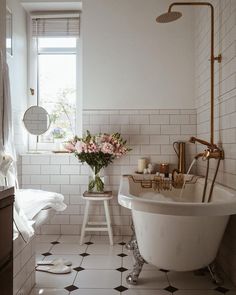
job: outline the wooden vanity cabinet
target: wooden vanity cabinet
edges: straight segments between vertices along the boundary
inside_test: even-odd
[[[0,295],[13,295],[13,214],[14,192],[14,188],[4,187],[0,187]]]

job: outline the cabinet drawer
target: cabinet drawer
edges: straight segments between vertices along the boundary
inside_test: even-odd
[[[12,281],[13,263],[11,258],[11,261],[10,261],[3,266],[0,270],[0,294],[3,295],[8,295],[13,294],[13,285]]]
[[[7,206],[7,207],[0,209],[0,258],[2,258],[6,257],[9,252],[11,251],[12,247],[13,234],[12,229],[13,218],[12,213],[12,206]]]

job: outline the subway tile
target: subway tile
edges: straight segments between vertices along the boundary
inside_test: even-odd
[[[72,185],[75,184],[88,184],[88,177],[89,179],[88,175],[71,175],[70,178],[70,182]]]
[[[117,225],[130,225],[130,220],[129,216],[113,216],[111,217],[112,221],[112,224]]]
[[[173,145],[169,144],[171,145],[161,145],[161,155],[174,155],[175,153],[174,148],[173,150]]]
[[[121,126],[119,125],[102,125],[102,132],[105,133],[112,134],[117,132],[120,133],[121,131]]]
[[[29,175],[22,175],[22,182],[23,186],[25,183],[26,185],[31,183],[31,176]]]
[[[147,115],[131,115],[129,116],[130,124],[149,124],[149,116]]]
[[[72,165],[81,165],[81,164],[78,158],[73,154],[71,154],[69,158],[69,163]]]
[[[31,156],[31,164],[38,164],[42,165],[45,164],[49,164],[50,162],[50,156],[48,155],[35,155]]]
[[[128,135],[131,134],[140,134],[140,129],[139,125],[121,125],[121,134],[125,134],[123,135],[128,134]]]
[[[90,167],[86,164],[82,164],[80,168],[81,173],[83,176],[83,174],[87,175],[89,172]]]
[[[64,194],[79,194],[80,192],[80,185],[75,185],[69,184],[71,185],[61,185],[61,193]]]
[[[70,179],[68,175],[51,175],[50,178],[50,183],[53,184],[62,184],[60,185],[68,184],[70,183]]]
[[[150,138],[150,144],[160,144],[158,145],[165,144],[169,144],[170,137],[167,135],[151,135]]]
[[[196,134],[196,125],[181,125],[181,134],[190,134],[191,136]]]
[[[169,124],[170,122],[170,118],[169,114],[163,115],[165,114],[160,114],[158,115],[150,115],[150,124]]]
[[[160,110],[156,109],[149,109],[151,110],[147,109],[142,109],[144,110],[139,110],[139,114],[143,114],[142,115],[146,114],[147,115],[160,114]]]
[[[141,148],[141,154],[152,155],[160,154],[160,145],[142,145]]]
[[[41,168],[40,170],[41,166],[39,165],[22,165],[22,174],[29,175],[36,174],[40,174]]]
[[[80,197],[82,196],[76,195],[70,195],[69,199],[70,199],[69,203],[72,205],[84,204],[86,202]]]
[[[149,144],[149,135],[131,135],[130,138],[130,144]]]
[[[49,175],[31,175],[31,181],[30,179],[31,184],[35,185],[36,184],[40,185],[44,184],[48,184],[50,183],[50,179]]]
[[[129,115],[123,115],[119,114],[121,115],[110,115],[110,120],[109,124],[112,125],[119,125],[117,124],[122,125],[129,124]]]
[[[67,155],[52,155],[50,158],[50,164],[54,165],[59,164],[69,164],[69,154],[65,154]]]
[[[179,114],[181,110],[175,109],[164,109],[162,110],[161,108],[160,113],[161,114]]]
[[[73,225],[69,224],[71,225],[61,225],[61,234],[64,235],[62,234],[69,235],[79,235],[81,230],[81,227],[77,225]]]
[[[82,165],[78,165],[78,162],[77,165],[61,165],[61,174],[73,175],[74,174],[80,174],[80,166]]]
[[[85,125],[84,123],[83,128],[83,134],[86,134],[86,131],[89,130],[91,134],[96,134],[101,132],[101,130],[100,125],[93,125],[89,124],[91,125]]]
[[[161,125],[161,134],[164,135],[180,134],[180,126],[178,125]]]
[[[45,224],[41,226],[41,234],[46,234],[44,235],[53,234],[60,234],[61,232],[61,225],[60,225]]]
[[[161,126],[159,125],[141,125],[141,129],[140,133],[146,135],[155,135],[160,134]]]
[[[73,205],[68,205],[67,207],[63,212],[63,214],[69,215],[74,214],[72,215],[76,214],[79,214],[80,212],[80,210],[81,206],[79,205],[75,205],[75,204]]]
[[[90,116],[90,125],[96,125],[109,124],[109,115],[92,115],[94,116]]]
[[[31,161],[31,157],[27,155],[22,155],[22,164],[28,165],[26,164],[31,164],[30,159]]]
[[[69,215],[61,214],[56,214],[55,217],[54,215],[50,221],[50,224],[68,224],[70,223],[69,218],[70,220]]]
[[[61,192],[61,188],[60,185],[50,184],[42,184],[40,188],[41,189],[47,191],[49,191],[59,193]]]
[[[41,168],[41,174],[45,174],[52,175],[50,174],[56,175],[54,174],[59,174],[61,173],[60,169],[60,165],[42,165]]]
[[[68,223],[73,224],[80,224],[80,226],[83,222],[83,215],[71,215],[70,218],[70,222]]]
[[[170,115],[170,124],[189,124],[190,122],[190,118],[188,114],[183,115],[183,114],[181,115]]]

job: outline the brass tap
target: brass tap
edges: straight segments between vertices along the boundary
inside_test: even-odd
[[[203,160],[206,160],[211,158],[218,159],[224,159],[224,151],[215,144],[212,144],[204,140],[196,138],[197,137],[191,137],[189,141],[189,142],[193,143],[198,142],[202,144],[207,146],[207,149],[200,153],[195,156],[195,159],[197,159],[200,157],[202,157]]]

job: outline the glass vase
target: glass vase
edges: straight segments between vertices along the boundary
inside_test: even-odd
[[[100,193],[104,192],[104,182],[103,169],[98,170],[96,167],[90,167],[90,172],[89,179],[88,190],[89,192]]]

